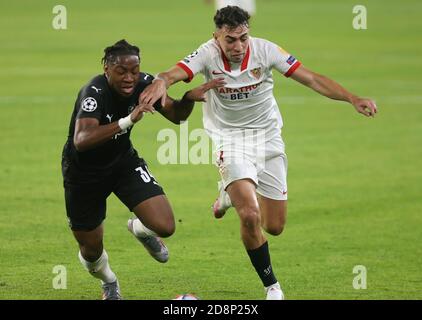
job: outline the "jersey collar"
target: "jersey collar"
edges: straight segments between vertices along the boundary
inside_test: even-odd
[[[247,68],[250,55],[250,44],[249,44],[244,58],[241,64],[241,71],[243,71]],[[225,55],[223,51],[220,46],[220,48],[222,61],[223,61],[225,71],[231,72],[231,70],[230,63],[228,59]]]

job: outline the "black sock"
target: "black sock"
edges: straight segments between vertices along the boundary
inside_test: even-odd
[[[276,279],[272,269],[269,251],[268,246],[267,240],[263,245],[256,249],[250,250],[246,250],[254,267],[265,287],[267,287],[277,282],[277,279]]]

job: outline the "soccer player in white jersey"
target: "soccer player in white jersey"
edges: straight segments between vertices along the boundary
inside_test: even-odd
[[[237,6],[227,6],[217,11],[214,20],[216,27],[211,40],[203,44],[197,50],[166,72],[158,74],[152,85],[139,96],[143,103],[152,104],[160,98],[165,99],[167,87],[181,80],[189,81],[198,73],[202,73],[207,81],[214,78],[224,78],[224,86],[208,91],[203,109],[203,117],[204,127],[216,145],[217,157],[216,161],[219,167],[222,180],[220,184],[220,194],[214,206],[214,213],[217,218],[221,218],[230,206],[234,206],[240,218],[241,238],[252,263],[266,290],[266,299],[278,300],[285,298],[271,266],[268,244],[262,229],[273,236],[281,234],[285,225],[287,209],[287,160],[281,135],[281,130],[283,123],[273,92],[272,70],[274,69],[298,82],[331,99],[348,102],[360,113],[366,116],[374,116],[378,109],[371,99],[361,98],[351,93],[334,81],[307,69],[294,57],[277,45],[267,40],[254,38],[249,35],[249,14]],[[250,139],[244,139],[240,146],[237,139],[227,139],[237,136],[239,132]],[[257,133],[249,136],[249,131]]]

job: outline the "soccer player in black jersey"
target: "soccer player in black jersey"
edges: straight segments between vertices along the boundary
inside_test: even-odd
[[[168,251],[160,237],[169,237],[175,232],[175,225],[173,212],[163,190],[149,170],[145,160],[139,157],[130,140],[131,128],[142,118],[144,113],[157,111],[169,120],[178,124],[189,116],[196,101],[204,101],[205,91],[225,84],[220,80],[213,80],[185,93],[180,101],[168,97],[163,105],[159,102],[152,105],[138,103],[139,94],[155,80],[150,74],[140,72],[140,61],[139,48],[130,44],[123,39],[104,49],[105,54],[103,58],[104,74],[96,76],[81,89],[76,100],[70,123],[68,138],[63,150],[62,167],[64,183],[66,208],[69,224],[79,245],[79,258],[84,267],[95,277],[101,279],[104,299],[121,299],[119,284],[109,265],[107,254],[103,247],[103,221],[106,215],[106,199],[113,192],[137,217],[128,221],[128,229],[158,262],[168,261]]]

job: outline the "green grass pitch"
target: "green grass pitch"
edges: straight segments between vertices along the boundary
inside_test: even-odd
[[[366,0],[360,1],[368,10],[368,30],[354,30],[352,26],[354,0],[293,1],[257,0],[257,15],[251,20],[251,34],[277,43],[296,56],[308,68],[337,80],[352,92],[375,99],[380,113],[373,119],[364,118],[346,104],[329,100],[280,75],[275,75],[275,92],[285,123],[283,134],[289,159],[289,205],[288,224],[280,237],[268,236],[273,266],[288,299],[422,299],[422,87],[421,2],[416,0],[407,0],[402,2]],[[77,258],[77,244],[67,226],[60,167],[61,150],[66,138],[70,116],[78,90],[94,75],[100,73],[103,48],[122,38],[139,45],[142,51],[142,69],[153,74],[168,68],[212,36],[214,7],[201,0],[177,1],[125,1],[116,3],[100,1],[61,1],[67,7],[67,30],[56,30],[52,27],[54,0],[33,1],[25,0],[0,4],[0,267],[0,299],[100,299],[100,284],[84,271]],[[149,163],[150,169],[165,189],[174,209],[177,226],[175,235],[166,240],[172,256],[166,265],[157,264],[126,230],[126,221],[130,214],[114,196],[110,197],[105,225],[105,246],[109,254],[111,266],[119,278],[123,296],[127,299],[170,299],[180,293],[194,293],[202,299],[264,299],[264,292],[240,241],[238,218],[232,208],[222,221],[212,218],[210,207],[216,195],[217,169],[212,165],[160,165],[155,157],[158,149],[157,134],[163,128],[179,129],[158,114],[143,119],[133,130],[132,139],[136,147]],[[53,289],[53,267],[61,264],[67,269],[67,290]],[[353,267],[362,264],[367,268],[367,289],[353,289]],[[190,130],[201,127],[201,106],[197,105],[190,120]],[[171,89],[170,94],[177,98],[190,86],[182,83]],[[202,82],[198,76],[194,84]]]

